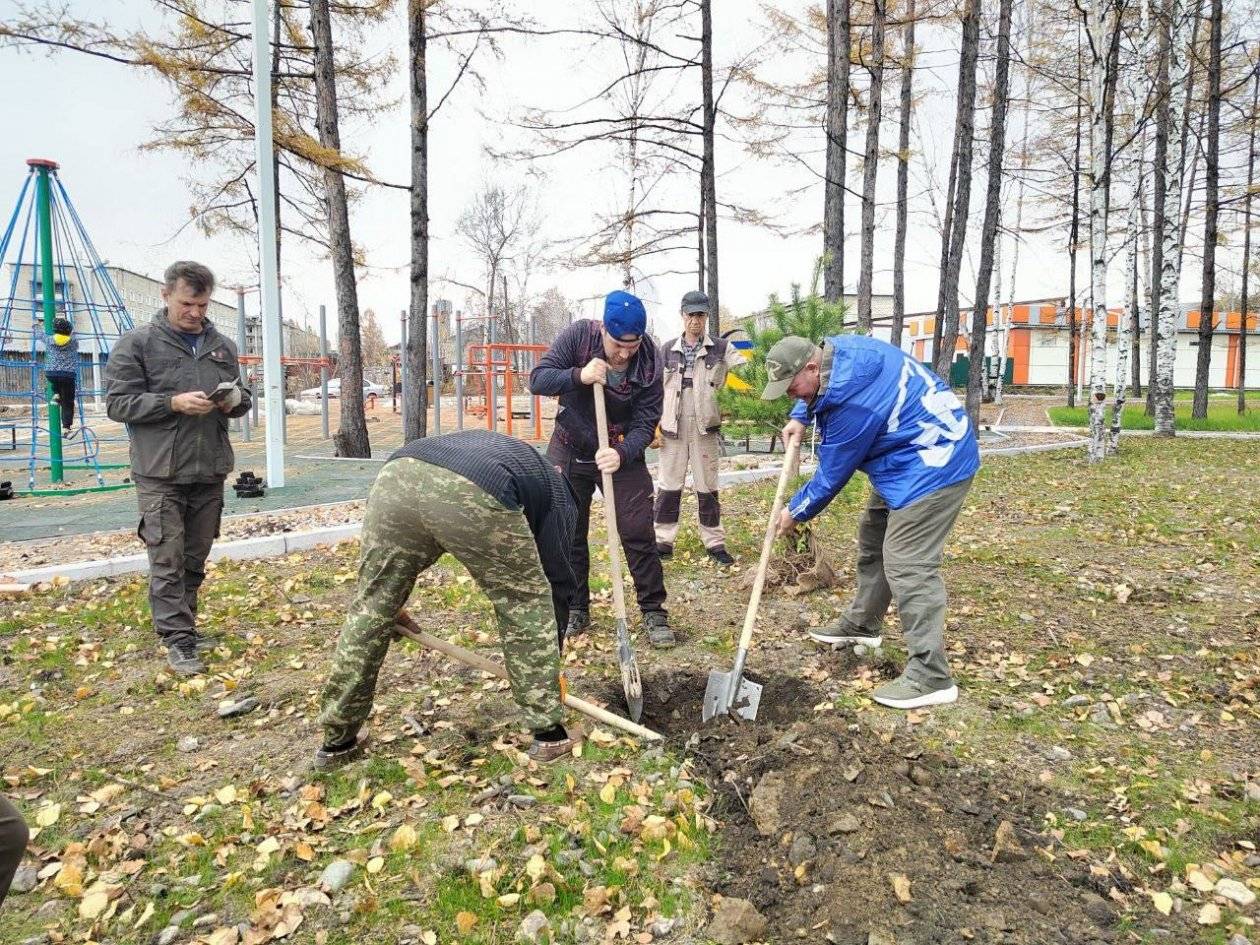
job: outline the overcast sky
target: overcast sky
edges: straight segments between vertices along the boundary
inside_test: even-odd
[[[197,171],[193,161],[165,152],[140,149],[171,110],[171,93],[161,82],[139,70],[71,53],[23,53],[0,51],[0,86],[8,90],[6,133],[0,140],[0,205],[12,206],[31,155],[60,161],[62,179],[102,255],[114,264],[156,275],[174,258],[197,258],[213,266],[223,284],[254,281],[252,252],[235,237],[206,238],[185,224],[191,203],[185,180]],[[618,63],[581,42],[535,38],[505,41],[503,58],[477,60],[488,85],[484,94],[468,84],[456,92],[433,123],[430,141],[431,273],[474,285],[483,281],[478,265],[454,232],[455,222],[483,181],[532,178],[544,237],[558,241],[593,230],[593,210],[614,210],[624,188],[611,151],[583,148],[527,168],[493,160],[485,151],[528,144],[526,134],[506,124],[527,105],[563,108],[617,74]],[[808,282],[821,237],[804,232],[821,220],[822,188],[800,162],[755,160],[734,140],[720,140],[718,196],[772,214],[784,233],[722,219],[719,234],[722,302],[737,316],[763,307],[770,292],[787,293],[792,282]],[[928,172],[948,160],[952,131],[952,87],[958,59],[948,31],[920,31],[919,89],[925,93],[918,110],[912,183],[912,217],[907,256],[907,307],[912,313],[935,304],[939,240],[926,190]],[[371,188],[351,211],[352,236],[366,250],[369,267],[360,274],[360,306],[377,310],[390,341],[398,337],[398,314],[407,305],[408,199],[404,191]],[[409,179],[409,132],[405,90],[401,73],[385,94],[401,103],[366,122],[342,128],[344,150],[363,157],[380,179],[403,182]],[[284,315],[312,321],[320,303],[335,307],[330,264],[310,246],[291,239],[285,245]],[[740,58],[766,34],[760,4],[756,0],[724,0],[713,5],[718,66]],[[1021,255],[1017,295],[1035,299],[1066,292],[1066,267],[1061,238],[1053,234],[1028,241]],[[533,277],[532,292],[554,285],[595,315],[596,297],[620,285],[616,271],[556,270]],[[880,166],[875,291],[890,293],[895,163],[887,155]],[[673,330],[679,296],[693,286],[695,276],[675,273],[636,286],[649,305],[658,335]],[[71,0],[71,10],[127,29],[154,15],[142,0]],[[406,61],[406,26],[400,13],[368,37],[368,51]],[[858,201],[849,198],[846,280],[856,280],[858,259]],[[885,150],[895,147],[898,76],[891,73],[886,90]],[[430,87],[444,90],[452,70],[451,57],[434,51]],[[797,143],[804,162],[820,166],[817,129]],[[462,309],[470,300],[461,289],[435,282],[430,298],[446,296]],[[805,60],[778,62],[779,73],[804,75],[824,66]],[[859,157],[850,158],[851,186],[860,190]],[[849,146],[860,155],[863,130],[850,131]],[[970,262],[964,265],[963,294],[969,296]],[[1117,304],[1124,294],[1117,277],[1111,302]],[[733,110],[741,107],[738,90],[728,98]],[[691,267],[694,258],[678,258],[677,267]]]

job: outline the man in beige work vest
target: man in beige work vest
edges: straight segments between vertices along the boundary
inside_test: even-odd
[[[683,297],[680,309],[684,333],[660,346],[664,356],[664,402],[661,422],[662,446],[660,455],[655,512],[657,551],[662,558],[671,557],[679,524],[681,495],[689,465],[697,498],[700,536],[710,557],[725,567],[735,563],[725,546],[718,494],[718,467],[721,454],[720,431],[721,419],[716,395],[725,383],[728,368],[743,364],[743,358],[727,340],[709,337],[706,327],[710,304],[706,293],[692,290]]]

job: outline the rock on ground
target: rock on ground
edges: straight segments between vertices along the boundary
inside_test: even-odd
[[[724,898],[718,905],[706,931],[707,936],[720,945],[738,945],[757,940],[764,934],[768,925],[767,921],[749,900],[734,898]]]
[[[324,887],[330,892],[338,892],[347,885],[354,871],[354,865],[348,861],[339,859],[332,862],[324,869],[319,878],[318,884]]]
[[[545,914],[538,910],[534,910],[527,915],[520,925],[516,934],[516,941],[524,943],[536,943],[544,941],[549,937],[545,934],[550,930],[549,922]]]
[[[786,787],[785,777],[779,771],[772,771],[763,776],[753,790],[748,806],[749,812],[759,832],[764,836],[770,836],[778,833],[782,825],[781,807]]]

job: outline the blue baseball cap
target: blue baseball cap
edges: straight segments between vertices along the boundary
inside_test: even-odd
[[[646,328],[646,310],[641,300],[627,292],[619,290],[610,293],[605,297],[603,320],[604,326],[610,335],[619,340],[637,340],[644,335]],[[627,339],[627,335],[633,335],[634,339]]]

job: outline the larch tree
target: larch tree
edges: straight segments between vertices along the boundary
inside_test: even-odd
[[[1249,119],[1247,173],[1243,215],[1243,241],[1240,305],[1240,332],[1237,363],[1238,381],[1237,414],[1242,415],[1247,411],[1246,389],[1247,385],[1247,342],[1249,319],[1249,279],[1251,263],[1251,227],[1252,199],[1255,192],[1256,135],[1257,125],[1260,121],[1260,47],[1257,47],[1256,61],[1253,65],[1251,109]]]
[[[978,428],[985,366],[986,340],[990,293],[994,264],[994,248],[998,240],[1009,91],[1010,38],[1013,0],[1000,0],[988,162],[985,207],[982,225],[980,254],[969,344],[969,368],[966,392],[966,409],[974,428]]]
[[[904,13],[901,87],[897,163],[896,227],[894,240],[892,320],[890,343],[900,348],[904,326],[905,308],[905,256],[908,221],[908,183],[910,159],[910,136],[913,114],[913,87],[915,59],[915,0],[907,0]]]
[[[408,17],[408,70],[410,101],[411,189],[409,205],[410,240],[409,313],[406,349],[403,353],[411,388],[403,390],[404,443],[422,437],[427,434],[427,376],[428,372],[427,325],[429,266],[428,156],[429,120],[427,68],[428,42],[428,8],[434,0],[409,0]],[[441,378],[433,378],[433,384],[441,384]]]
[[[942,325],[941,344],[934,352],[935,369],[940,376],[948,380],[958,339],[960,314],[958,289],[967,234],[967,224],[970,208],[976,87],[979,46],[980,0],[966,0],[963,18],[953,158],[957,182],[954,194],[952,225],[949,235],[949,251],[946,266],[942,273],[937,318]]]
[[[1198,344],[1192,417],[1199,419],[1207,417],[1209,383],[1215,316],[1216,266],[1219,208],[1220,117],[1222,94],[1222,38],[1223,0],[1210,0],[1210,24],[1209,57],[1207,74],[1208,90],[1207,133],[1205,143],[1205,201],[1201,299],[1199,309]]]
[[[339,428],[334,437],[336,456],[370,458],[371,450],[363,403],[363,367],[355,260],[351,237],[345,180],[340,172],[331,166],[324,168],[324,197],[338,311],[338,339],[341,386],[339,401]],[[315,84],[318,134],[320,146],[332,154],[340,154],[341,150],[334,56],[335,52],[328,0],[310,0],[310,27],[314,45]]]
[[[826,0],[827,54],[825,127],[826,131],[826,148],[824,182],[823,253],[823,293],[825,301],[837,303],[844,297],[844,213],[847,154],[847,130],[851,51],[850,0]]]
[[[885,51],[886,0],[872,0],[870,77],[864,159],[861,224],[861,255],[857,301],[857,329],[859,333],[869,335],[872,329],[872,301],[874,254],[876,189],[879,158],[879,139],[882,114],[882,92]]]
[[[709,303],[708,330],[715,338],[719,333],[719,287],[716,172],[715,137],[717,114],[714,91],[712,7],[712,0],[699,0],[701,21],[701,77],[703,110],[701,187],[702,213],[701,226],[704,234],[705,256],[704,263],[705,281]]]

